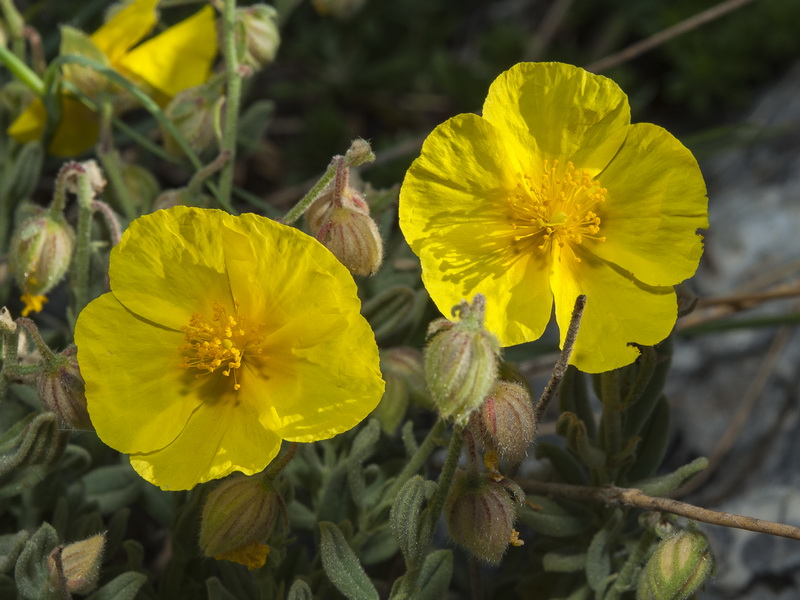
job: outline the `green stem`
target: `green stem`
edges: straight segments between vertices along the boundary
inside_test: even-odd
[[[435,523],[440,515],[451,486],[453,478],[457,468],[462,449],[463,435],[462,430],[456,426],[453,432],[448,449],[448,453],[441,471],[437,486],[429,504],[429,507],[431,523]],[[427,544],[430,540],[426,540],[422,542]],[[432,536],[433,527],[430,532]]]
[[[600,374],[600,395],[603,408],[602,424],[604,448],[608,457],[615,456],[620,450],[622,446],[622,416],[619,383],[619,372],[615,370]]]
[[[130,221],[134,219],[138,216],[138,212],[131,197],[124,179],[121,166],[121,159],[118,152],[115,148],[105,149],[102,143],[97,146],[96,150],[106,175],[113,187],[119,202],[121,208],[126,218]]]
[[[415,452],[406,463],[402,471],[395,479],[391,486],[383,497],[393,500],[396,495],[402,487],[411,477],[417,473],[433,451],[438,446],[437,439],[445,429],[445,422],[440,419],[433,426],[426,437]]]
[[[278,475],[288,464],[295,455],[299,447],[299,443],[295,442],[290,442],[288,447],[285,453],[272,462],[264,473],[264,477],[268,480],[275,479]]]
[[[21,317],[16,320],[17,324],[25,328],[36,348],[46,362],[50,363],[55,360],[56,355],[42,337],[37,326],[31,319],[25,317]]]
[[[237,124],[241,98],[241,76],[239,69],[235,37],[236,13],[236,0],[225,0],[222,18],[224,40],[223,53],[225,60],[227,78],[226,95],[225,122],[221,151],[230,153],[231,160],[223,167],[220,178],[220,197],[230,203],[232,195],[233,179],[233,170],[235,158],[237,134]]]
[[[25,85],[35,94],[40,97],[44,95],[45,91],[45,85],[41,78],[10,50],[0,44],[0,62],[4,64],[13,75]]]
[[[309,191],[283,218],[283,222],[288,225],[292,224],[300,218],[305,213],[308,208],[324,191],[334,177],[337,171],[337,161],[334,159],[315,185]]]
[[[635,574],[646,558],[656,538],[656,534],[648,530],[643,533],[634,549],[619,572],[617,577],[611,588],[605,596],[606,600],[617,600],[624,592],[633,588]]]
[[[89,175],[81,172],[78,176],[78,207],[79,211],[75,253],[73,261],[71,282],[74,302],[72,309],[72,313],[75,318],[88,302],[89,290],[90,258],[91,231],[93,191],[91,185]]]

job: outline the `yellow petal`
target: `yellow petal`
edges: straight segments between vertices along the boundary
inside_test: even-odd
[[[179,490],[190,489],[199,483],[223,477],[235,471],[251,475],[262,471],[278,453],[282,440],[273,432],[263,427],[259,422],[258,409],[248,396],[233,397],[233,393],[227,397],[203,402],[191,416],[183,429],[174,441],[162,449],[153,452],[130,454],[131,465],[143,478],[165,490]]]
[[[269,546],[258,543],[252,543],[244,547],[214,556],[218,560],[226,560],[236,562],[245,566],[251,570],[265,566],[270,550]]]
[[[384,384],[379,371],[377,348],[371,328],[361,314],[355,283],[346,268],[325,248],[314,239],[297,230],[251,214],[236,218],[232,227],[241,230],[243,240],[237,244],[233,235],[226,235],[224,243],[227,268],[234,296],[239,303],[241,313],[248,314],[253,322],[263,322],[262,355],[245,357],[240,391],[259,398],[258,408],[262,423],[285,439],[307,442],[331,437],[354,426],[372,411],[382,396]]]
[[[505,138],[486,120],[474,115],[459,115],[439,126],[426,140],[421,155],[407,172],[400,194],[400,226],[408,242],[421,259],[424,283],[434,302],[444,315],[450,316],[452,307],[480,292],[487,297],[486,326],[499,338],[502,345],[518,344],[540,336],[550,316],[552,302],[548,279],[548,267],[545,255],[520,252],[515,240],[510,203],[523,176],[514,156],[509,156]]]
[[[98,436],[108,445],[122,452],[147,451],[164,447],[178,436],[192,413],[203,400],[195,376],[179,366],[182,356],[178,349],[185,339],[182,332],[163,328],[137,317],[120,304],[110,292],[94,300],[80,313],[76,326],[75,337],[81,371],[86,384],[87,406]]]
[[[134,75],[170,97],[187,88],[201,84],[208,79],[217,50],[216,35],[213,9],[209,5],[192,16],[170,28],[139,46],[119,60],[119,68],[123,71]]]
[[[41,99],[35,98],[7,129],[8,135],[21,143],[26,143],[40,139],[45,127],[47,119],[47,115],[45,107]]]
[[[173,329],[179,329],[187,324],[193,313],[199,313],[211,318],[215,302],[232,309],[233,303],[219,234],[234,217],[221,211],[207,211],[181,206],[168,210],[160,210],[135,220],[124,234],[121,241],[112,251],[109,270],[112,289],[117,299],[131,311],[144,318]]]
[[[703,250],[702,237],[695,232],[708,227],[706,188],[698,165],[690,151],[664,129],[651,124],[631,125],[628,137],[617,155],[597,179],[608,189],[606,202],[596,205],[595,209],[601,220],[599,235],[605,236],[606,243],[588,240],[585,247],[598,256],[632,272],[638,279],[651,285],[674,285],[693,275]]]
[[[586,306],[570,363],[586,373],[604,372],[632,363],[640,352],[627,344],[653,345],[665,339],[669,334],[677,318],[677,302],[673,287],[650,287],[636,280],[619,268],[607,263],[578,247],[575,252],[581,259],[580,264],[565,252],[554,260],[554,271],[551,279],[555,302],[555,310],[563,344],[576,298],[583,293],[587,296]]]
[[[499,76],[491,85],[483,109],[483,116],[497,128],[501,130],[506,142],[516,155],[530,157],[531,163],[528,168],[534,172],[540,168],[541,157],[573,162],[575,166],[594,175],[607,165],[624,141],[630,121],[630,111],[626,95],[612,80],[588,72],[575,66],[559,63],[519,63]]]
[[[135,0],[119,11],[93,34],[90,39],[107,57],[112,65],[116,66],[125,53],[148,34],[157,23],[158,15],[156,10],[159,0]]]

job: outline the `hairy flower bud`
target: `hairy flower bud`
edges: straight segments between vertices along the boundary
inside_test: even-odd
[[[240,50],[240,59],[241,63],[258,70],[273,62],[280,44],[280,35],[277,23],[278,12],[271,6],[263,4],[257,4],[236,10],[236,26],[234,30],[237,46]],[[222,42],[219,47],[223,47]]]
[[[375,160],[375,155],[372,150],[370,143],[362,138],[356,138],[351,143],[351,145],[347,151],[344,158],[346,164],[351,167],[356,167]]]
[[[307,227],[312,235],[316,236],[326,224],[333,206],[334,190],[332,185],[318,199],[313,202],[304,215]],[[346,185],[339,201],[342,206],[365,215],[369,215],[370,211],[369,207],[361,193],[353,188]]]
[[[38,375],[36,382],[36,387],[43,406],[49,411],[57,415],[61,422],[74,429],[92,430],[93,428],[87,409],[84,381],[80,373],[76,355],[77,349],[73,346],[56,356],[51,366]]]
[[[185,89],[174,96],[165,109],[165,113],[194,151],[200,153],[211,146],[215,141],[215,115],[225,98],[222,92],[223,81],[220,77],[216,77],[203,84]],[[184,151],[168,131],[162,125],[162,132],[165,150],[175,156],[182,156]]]
[[[381,236],[376,224],[370,216],[358,210],[347,207],[334,205],[326,214],[324,222],[316,237],[324,245],[355,275],[363,276],[374,275],[381,265],[383,258],[383,244]]]
[[[536,428],[536,422],[532,402],[527,390],[521,385],[505,381],[497,381],[479,410],[473,414],[481,439],[488,448],[495,451],[501,458],[516,466],[521,461],[533,440]]]
[[[471,306],[465,302],[453,310],[461,316],[457,323],[442,319],[432,322],[428,331],[430,341],[424,351],[424,365],[428,387],[433,401],[441,415],[446,418],[454,417],[457,424],[464,426],[473,412],[480,407],[496,380],[499,345],[497,339],[484,328],[485,299],[480,295],[476,295]]]
[[[505,487],[501,484],[482,475],[468,472],[462,472],[457,475],[447,498],[444,513],[450,537],[474,556],[490,564],[498,564],[512,539],[516,539],[513,527],[516,516],[514,502]]]
[[[252,477],[239,476],[226,481],[210,493],[203,509],[199,544],[206,556],[238,562],[251,569],[264,566],[270,549],[263,543],[272,531],[280,514],[283,510],[283,502],[271,483]]]
[[[10,243],[9,262],[19,287],[23,293],[22,299],[26,305],[21,314],[26,317],[31,311],[40,311],[46,299],[44,295],[50,291],[66,274],[72,257],[74,242],[74,231],[62,218],[55,217],[48,213],[43,212],[25,220],[16,230]]]
[[[61,585],[61,577],[59,573],[57,555],[59,553],[66,589],[71,594],[90,594],[97,586],[105,543],[105,533],[101,533],[78,542],[55,548],[48,557],[48,568],[51,585],[58,590]]]
[[[661,541],[645,567],[637,591],[637,600],[684,600],[696,592],[714,570],[714,560],[706,537],[698,531],[678,531],[673,535]]]

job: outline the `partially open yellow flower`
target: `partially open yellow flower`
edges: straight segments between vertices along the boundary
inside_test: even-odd
[[[179,490],[238,471],[249,475],[261,471],[277,455],[282,439],[304,443],[329,438],[358,424],[377,404],[383,392],[376,341],[361,311],[353,278],[331,253],[309,235],[251,213],[235,217],[221,211],[178,206],[134,220],[110,258],[111,291],[93,301],[79,315],[75,335],[91,420],[101,440],[129,456],[132,466],[144,478],[164,489]]]
[[[107,65],[146,89],[162,106],[180,91],[202,83],[208,79],[217,48],[213,8],[209,6],[144,43],[137,45],[155,26],[158,20],[156,9],[159,0],[134,0],[115,14],[82,44],[80,53]],[[49,148],[50,153],[61,156],[71,156],[85,151],[95,143],[99,132],[98,115],[74,97],[66,94],[61,96],[61,118]],[[9,127],[8,134],[22,143],[40,139],[47,121],[47,112],[42,101],[36,98]],[[85,68],[70,66],[65,68],[64,76],[66,80],[78,79],[81,74],[88,76]]]
[[[481,116],[461,113],[432,131],[405,177],[400,196],[400,225],[409,244],[421,259],[424,284],[440,310],[446,314],[452,306],[479,293],[487,297],[486,324],[505,347],[539,338],[550,318],[553,305],[563,341],[577,295],[586,294],[587,303],[571,362],[586,372],[600,372],[630,364],[639,354],[630,344],[652,345],[666,338],[678,317],[673,286],[694,274],[702,252],[702,238],[696,230],[707,227],[707,202],[704,181],[692,153],[663,128],[647,123],[631,124],[627,97],[613,81],[573,66],[556,63],[520,63],[498,77],[490,87]]]

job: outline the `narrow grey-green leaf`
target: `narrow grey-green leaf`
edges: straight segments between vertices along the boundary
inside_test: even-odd
[[[87,600],[135,600],[140,588],[147,582],[147,576],[141,573],[135,572],[127,572],[120,575],[105,585],[90,596]]]
[[[208,594],[208,600],[238,600],[238,598],[225,588],[221,581],[216,577],[211,577],[205,580],[205,583]]]
[[[555,552],[548,552],[542,558],[542,562],[544,570],[550,572],[571,573],[584,571],[587,563],[587,557],[586,553],[572,554],[563,554]]]
[[[428,554],[423,563],[417,581],[417,590],[414,596],[415,600],[439,600],[445,597],[451,581],[453,568],[453,558],[452,551],[448,549],[441,549]]]
[[[0,573],[8,573],[13,570],[17,560],[29,537],[29,533],[24,530],[14,533],[0,536]]]
[[[390,525],[408,567],[411,568],[419,564],[419,519],[423,503],[426,499],[426,481],[419,475],[415,475],[404,484],[397,494],[391,508],[390,515]]]
[[[321,556],[324,569],[329,578],[339,591],[351,600],[378,600],[379,596],[377,591],[362,567],[358,558],[348,544],[343,534],[335,524],[328,522],[319,522],[321,537]]]
[[[662,496],[668,494],[678,488],[688,479],[697,473],[707,468],[708,464],[708,459],[704,457],[698,457],[692,462],[677,469],[673,472],[665,475],[641,481],[636,483],[636,487],[646,494],[652,496]]]
[[[15,578],[20,596],[29,600],[41,600],[48,597],[50,586],[49,573],[47,565],[47,559],[50,553],[58,543],[57,533],[49,523],[43,523],[24,545],[15,566]]]
[[[589,546],[586,557],[586,575],[588,584],[593,590],[598,591],[600,584],[607,578],[611,571],[611,559],[609,547],[610,541],[610,531],[604,527],[598,531],[594,536]]]
[[[313,600],[313,594],[311,589],[305,581],[300,579],[296,579],[289,590],[286,600]]]

